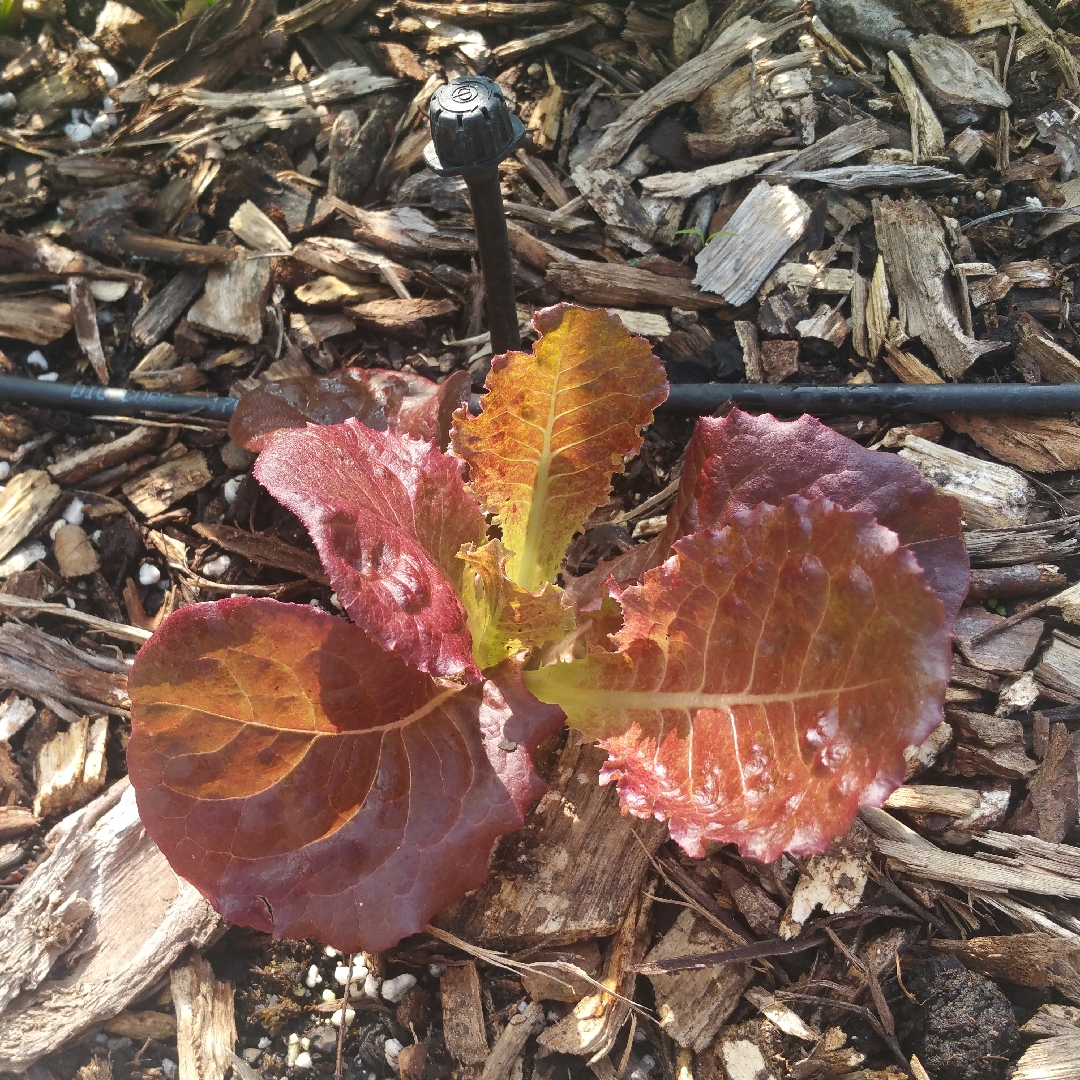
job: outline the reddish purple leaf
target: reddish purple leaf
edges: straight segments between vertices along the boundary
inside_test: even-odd
[[[269,436],[279,430],[304,427],[307,422],[328,426],[354,418],[371,428],[438,442],[442,450],[447,447],[452,415],[462,404],[467,404],[472,382],[468,372],[458,371],[439,384],[415,374],[374,369],[347,368],[325,376],[308,376],[269,382],[242,397],[230,422],[229,435],[235,443],[254,452],[263,449]]]
[[[456,556],[463,543],[483,544],[486,522],[474,498],[464,490],[462,462],[443,453],[431,443],[372,430],[354,419],[335,426],[288,430],[271,435],[253,470],[258,480],[306,525],[341,603],[352,619],[387,650],[396,653],[418,670],[435,675],[478,679],[466,614],[458,595],[465,566]]]
[[[284,937],[314,937],[345,951],[381,951],[423,928],[436,910],[483,882],[491,845],[498,836],[521,827],[526,809],[546,790],[529,756],[540,741],[562,725],[561,711],[538,703],[523,687],[517,667],[500,665],[483,684],[449,685],[412,670],[398,657],[385,652],[356,626],[310,607],[245,598],[188,606],[171,615],[138,655],[131,674],[132,734],[128,748],[129,771],[145,826],[176,871],[199,888],[225,918]]]
[[[578,603],[595,601],[601,582],[609,575],[622,583],[638,580],[645,569],[659,565],[670,553],[673,542],[700,529],[727,524],[736,512],[766,502],[775,504],[790,493],[809,498],[824,497],[845,508],[865,511],[898,535],[902,543],[911,549],[945,607],[950,628],[954,622],[968,590],[969,561],[961,530],[961,508],[954,498],[940,494],[909,464],[893,454],[868,450],[809,416],[785,423],[770,415],[754,416],[734,408],[725,418],[701,418],[687,449],[678,496],[660,536],[569,585],[568,591]]]
[[[699,531],[677,542],[673,557],[622,593],[623,628],[613,637],[617,652],[594,649],[582,659],[526,672],[526,686],[542,700],[561,705],[571,725],[609,751],[605,778],[617,780],[623,805],[637,816],[669,818],[671,835],[692,855],[701,856],[705,840],[737,843],[744,855],[771,862],[785,850],[804,855],[822,851],[849,827],[860,805],[879,805],[904,780],[904,748],[923,739],[942,719],[942,701],[950,670],[950,635],[941,605],[910,552],[866,513],[843,510],[827,500],[790,496],[779,505],[732,512],[728,528]]]

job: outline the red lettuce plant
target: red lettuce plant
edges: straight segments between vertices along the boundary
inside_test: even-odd
[[[453,417],[453,456],[394,427],[410,409],[383,411],[380,431],[350,419],[332,426],[295,427],[292,413],[258,432],[257,479],[305,523],[351,623],[310,607],[242,597],[176,611],[139,653],[129,682],[133,716],[128,765],[146,827],[179,874],[196,884],[226,918],[289,937],[313,936],[345,950],[382,950],[423,927],[436,910],[483,881],[493,840],[516,827],[545,788],[531,761],[536,745],[567,721],[610,753],[603,782],[614,779],[630,813],[668,818],[673,837],[695,856],[707,840],[731,842],[760,859],[820,851],[848,828],[860,804],[879,804],[903,778],[903,751],[938,724],[948,674],[951,626],[968,581],[958,508],[897,457],[869,452],[807,417],[791,424],[741,413],[700,421],[687,453],[680,489],[661,536],[562,589],[556,582],[567,545],[641,443],[641,430],[667,392],[660,362],[613,315],[562,305],[537,313],[535,349],[494,359],[483,413]],[[432,441],[445,400],[421,394]],[[312,415],[303,393],[291,391],[296,412]]]

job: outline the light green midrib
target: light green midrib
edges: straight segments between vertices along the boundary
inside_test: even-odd
[[[551,443],[554,425],[557,417],[557,402],[561,374],[562,352],[561,348],[554,372],[547,421],[544,428],[542,448],[537,460],[537,472],[521,554],[518,560],[516,583],[526,590],[533,591],[541,585],[545,579],[541,569],[538,552],[543,531],[544,510],[550,485]]]

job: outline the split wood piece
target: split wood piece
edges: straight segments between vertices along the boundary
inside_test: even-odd
[[[762,287],[759,297],[761,299],[776,288],[787,287],[795,289],[844,295],[850,293],[858,276],[850,270],[829,267],[822,269],[810,264],[790,262],[778,267]]]
[[[372,284],[354,284],[337,277],[328,275],[320,277],[295,288],[294,293],[297,300],[306,306],[339,305],[345,303],[361,303],[373,300],[389,298],[394,292],[388,287]]]
[[[682,173],[664,173],[643,177],[641,181],[642,190],[658,197],[669,198],[688,198],[706,190],[717,188],[752,175],[768,164],[790,156],[790,151],[774,151]]]
[[[164,512],[177,502],[207,485],[212,479],[205,456],[201,451],[191,451],[182,456],[157,466],[146,473],[122,485],[121,489],[136,511],[146,518],[152,518]]]
[[[353,206],[334,196],[328,194],[320,201],[318,214],[337,212],[351,225],[356,239],[361,242],[393,255],[406,257],[419,256],[427,258],[432,251],[475,252],[476,246],[474,234],[440,228],[414,207],[399,207],[389,210],[366,210]]]
[[[1035,503],[1037,491],[1029,481],[1014,469],[992,462],[984,461],[908,434],[898,455],[917,468],[926,479],[941,491],[957,498],[963,510],[965,523],[969,528],[986,529],[1024,525],[1029,511]]]
[[[1016,326],[1019,339],[1018,352],[1035,363],[1045,381],[1058,384],[1080,381],[1080,359],[1063,347],[1026,311],[1018,314]]]
[[[1077,767],[1080,760],[1080,732],[1070,733],[1064,724],[1050,724],[1049,738],[1037,771],[1030,783],[1027,797],[1010,819],[1006,827],[1008,831],[1025,832],[1052,843],[1060,843],[1078,820],[1078,784]]]
[[[957,380],[983,354],[997,347],[996,343],[978,342],[964,333],[947,285],[951,267],[942,224],[932,209],[916,196],[897,202],[885,196],[873,202],[876,235],[892,290],[898,299],[900,325],[906,335],[920,338],[934,356],[944,375]]]
[[[905,784],[895,790],[883,804],[886,809],[907,811],[917,813],[934,813],[956,818],[967,817],[979,809],[982,803],[980,792],[975,790],[938,784],[928,785],[917,785]]]
[[[348,311],[355,316],[360,326],[405,339],[420,339],[426,336],[428,328],[424,323],[425,319],[441,317],[451,314],[457,310],[458,305],[451,299],[436,300],[395,298],[375,301],[349,307]]]
[[[880,343],[884,350],[884,361],[903,383],[929,385],[943,385],[946,381],[916,357],[898,348],[886,339]]]
[[[971,53],[960,44],[940,35],[931,33],[922,35],[913,41],[910,47],[910,57],[923,85],[939,105],[955,107],[969,106],[971,102],[999,109],[1010,108],[1012,100],[991,72],[977,63]]]
[[[1036,680],[1043,686],[1053,691],[1067,695],[1068,699],[1080,700],[1080,643],[1076,638],[1055,629],[1050,643],[1035,669]]]
[[[594,992],[581,1000],[567,1016],[540,1034],[538,1042],[552,1053],[567,1053],[595,1060],[604,1056],[612,1049],[630,1011],[637,971],[647,950],[651,934],[651,916],[652,894],[640,886],[632,894],[631,905],[611,942],[605,964],[603,977],[600,981],[605,990]]]
[[[399,81],[391,77],[373,75],[368,68],[353,64],[341,64],[301,84],[287,85],[275,90],[226,92],[195,90],[185,90],[182,97],[190,103],[213,111],[232,111],[244,109],[263,109],[284,110],[299,109],[353,98],[399,86]]]
[[[137,1011],[126,1010],[102,1024],[102,1028],[106,1033],[142,1040],[153,1038],[160,1041],[174,1039],[177,1032],[177,1024],[175,1015],[148,1009]]]
[[[590,16],[585,16],[569,21],[555,28],[512,40],[491,50],[491,58],[498,64],[509,65],[521,57],[546,46],[572,37],[596,25],[596,20]]]
[[[821,1033],[809,1025],[796,1013],[785,1005],[762,987],[753,987],[745,991],[744,998],[756,1007],[773,1025],[786,1034],[807,1042],[815,1042],[821,1038]]]
[[[1008,599],[1028,597],[1041,592],[1063,589],[1068,581],[1057,567],[1049,564],[1028,563],[1015,566],[989,569],[973,569],[970,574],[968,596],[979,599]]]
[[[197,523],[192,527],[195,533],[213,542],[225,551],[239,555],[258,565],[267,566],[297,574],[323,585],[328,585],[329,581],[317,557],[275,537],[251,532],[231,526]]]
[[[328,193],[350,203],[359,203],[371,183],[380,164],[390,148],[394,126],[407,107],[405,95],[399,91],[380,94],[362,123],[356,112],[347,108],[339,113],[331,129],[327,155],[329,163]]]
[[[103,470],[141,454],[157,445],[162,437],[161,429],[138,426],[126,434],[110,441],[103,442],[62,457],[47,466],[48,474],[57,482],[71,486]]]
[[[308,314],[301,312],[292,312],[289,316],[289,327],[296,344],[305,349],[319,344],[328,339],[355,331],[355,324],[353,320],[339,313],[329,312]]]
[[[179,1080],[223,1080],[232,1063],[232,1054],[237,1038],[234,1009],[234,990],[231,982],[217,980],[211,967],[201,956],[195,955],[187,965],[172,969],[170,981],[171,995],[176,1014]]]
[[[67,281],[69,302],[77,339],[80,347],[89,360],[101,385],[108,385],[108,372],[106,359],[101,345],[96,306],[89,279],[82,276],[71,276]]]
[[[261,253],[271,253],[286,254],[292,251],[292,244],[274,222],[250,199],[242,203],[229,221],[229,226],[233,233],[250,248]]]
[[[807,204],[785,184],[771,185],[762,181],[749,193],[729,220],[723,234],[712,238],[696,257],[697,272],[693,284],[709,292],[719,293],[732,305],[738,307],[750,301],[783,256],[802,236],[810,219],[810,210]]]
[[[132,325],[131,336],[134,343],[146,349],[157,344],[186,311],[203,286],[207,276],[207,270],[202,267],[188,267],[176,274],[149,302],[136,317]]]
[[[612,167],[624,157],[641,131],[659,114],[672,106],[694,100],[737,62],[748,55],[747,42],[753,38],[753,48],[763,51],[786,34],[806,25],[807,20],[801,17],[791,17],[767,26],[745,25],[745,33],[738,33],[689,60],[648,90],[636,97],[620,118],[608,126],[584,160],[583,165],[587,169]]]
[[[28,342],[35,345],[47,345],[60,338],[73,328],[73,317],[70,304],[55,299],[48,294],[38,296],[20,297],[5,297],[0,309],[0,336]]]
[[[448,1052],[462,1065],[477,1065],[488,1059],[489,1049],[486,1035],[479,977],[475,963],[470,960],[462,964],[448,967],[440,979],[440,985],[444,1039]]]
[[[1071,899],[1080,898],[1080,880],[1034,867],[1021,859],[990,862],[973,857],[943,850],[929,843],[925,846],[877,837],[874,842],[878,852],[887,858],[892,867],[915,877],[950,883],[961,888],[990,893],[1004,893],[1010,890]]]
[[[1042,1037],[1066,1035],[1080,1036],[1080,1008],[1057,1004],[1042,1004],[1035,1015],[1019,1028],[1023,1035]]]
[[[1031,472],[1048,473],[1080,469],[1080,426],[1067,419],[1054,417],[994,416],[950,413],[941,416],[950,427],[971,437],[975,443],[992,454],[995,458]]]
[[[1047,933],[1036,932],[973,938],[963,941],[938,940],[935,944],[937,949],[957,957],[968,968],[993,979],[1042,990],[1059,988],[1075,1001],[1076,972],[1080,969],[1080,940],[1070,939]],[[1075,1033],[1080,1039],[1080,1030]]]
[[[1080,523],[1080,515],[1039,524],[1000,529],[969,532],[964,536],[973,567],[1001,567],[1041,561],[1058,560],[1080,550],[1080,539],[1076,536]]]
[[[650,857],[665,836],[665,825],[622,814],[616,790],[597,784],[600,768],[606,756],[602,750],[571,740],[560,754],[548,791],[527,816],[524,829],[499,842],[492,859],[503,871],[493,875],[478,889],[443,910],[431,921],[461,938],[487,947],[517,950],[534,946],[567,944],[586,939],[611,936],[622,923],[648,871]],[[502,850],[508,853],[505,862],[499,859]]]
[[[972,35],[987,29],[1017,23],[1016,9],[1013,0],[938,0],[937,7],[944,16],[951,30],[964,35]]]
[[[0,592],[0,611],[18,613],[24,616],[34,613],[45,613],[59,616],[68,620],[81,623],[94,630],[120,640],[132,641],[141,644],[149,638],[149,633],[137,627],[110,621],[76,609],[70,609],[64,604],[57,604]],[[2,709],[0,709],[0,721],[2,721]]]
[[[572,200],[559,177],[548,164],[537,158],[531,156],[523,148],[516,151],[515,156],[524,168],[527,174],[543,191],[559,209],[566,207]]]
[[[61,525],[53,538],[53,553],[57,561],[61,575],[69,580],[92,574],[100,568],[100,561],[96,552],[84,530],[78,525],[67,523]]]
[[[193,326],[221,336],[241,340],[253,345],[261,341],[263,333],[263,315],[271,283],[271,268],[268,260],[257,258],[242,258],[223,266],[212,267],[208,272],[203,296],[189,309],[187,319]]]
[[[797,373],[800,347],[797,341],[789,339],[766,340],[761,343],[761,361],[766,380],[770,383],[777,384]]]
[[[589,169],[578,165],[571,173],[571,179],[591,208],[603,222],[618,229],[628,230],[647,241],[652,237],[655,226],[653,220],[632,188],[630,179],[620,170],[595,168]]]
[[[547,280],[565,295],[579,302],[627,308],[642,306],[677,307],[694,310],[714,310],[717,317],[724,318],[726,313],[734,314],[734,310],[721,298],[699,290],[687,282],[634,267],[575,260],[571,262],[553,263],[547,273]]]
[[[1011,1080],[1050,1080],[1055,1077],[1064,1080],[1080,1073],[1080,1032],[1043,1039],[1033,1044],[1023,1053],[1010,1073]]]
[[[126,710],[130,705],[126,690],[126,665],[122,661],[77,649],[66,640],[54,637],[27,625],[10,621],[0,626],[0,683],[38,700],[56,699],[81,712],[96,714],[106,711],[117,714]]]
[[[544,1029],[544,1008],[541,1002],[531,1002],[523,1012],[512,1013],[506,1025],[500,1033],[484,1063],[479,1080],[508,1080],[521,1071],[519,1061],[528,1039]]]
[[[1012,779],[1026,779],[1036,771],[1037,763],[1027,756],[1023,727],[1019,720],[949,707],[946,711],[947,719],[957,735],[952,769],[959,775],[969,777],[988,775]]]
[[[42,747],[35,762],[34,772],[37,789],[34,801],[34,813],[41,818],[74,809],[86,803],[102,789],[106,776],[105,749],[109,731],[109,718],[101,715],[91,722],[86,716],[70,726],[69,730],[58,734]]]
[[[875,119],[869,118],[849,124],[844,124],[799,152],[781,168],[775,171],[781,174],[789,170],[812,171],[831,166],[888,143],[891,137],[889,129]]]
[[[22,836],[34,829],[41,821],[30,808],[19,806],[0,806],[0,842],[8,841]]]
[[[944,131],[930,104],[905,64],[895,52],[889,51],[888,56],[889,71],[902,97],[910,118],[911,148],[912,164],[917,167],[924,158],[942,155],[945,148]]]
[[[746,381],[754,383],[761,383],[765,381],[765,374],[760,340],[756,323],[737,319],[734,323],[734,328],[743,352],[743,359]]]
[[[49,474],[41,470],[30,470],[14,476],[0,492],[0,560],[5,558],[42,523],[62,493],[61,489],[50,481]]]
[[[131,381],[144,390],[167,393],[188,393],[207,384],[208,378],[194,363],[189,362],[170,369],[131,375]]]
[[[851,331],[847,321],[838,309],[827,304],[822,304],[811,317],[797,323],[795,329],[800,339],[821,343],[837,350]]]
[[[16,889],[0,919],[0,949],[8,961],[0,969],[0,1071],[22,1072],[39,1059],[121,1012],[159,983],[185,948],[205,948],[218,933],[222,922],[195,888],[178,878],[145,832],[138,815],[133,790],[126,779],[114,785],[86,807],[63,819],[45,838],[45,855],[27,879]]]
[[[979,669],[1004,674],[1018,674],[1023,671],[1034,653],[1043,629],[1043,622],[1025,613],[1025,617],[1011,624],[1004,618],[979,606],[962,608],[954,630],[957,644],[968,662]]]
[[[701,1053],[711,1045],[723,1024],[738,1005],[742,994],[753,977],[753,970],[749,963],[725,965],[705,970],[680,972],[672,975],[653,975],[649,977],[655,990],[657,1014],[661,1029],[679,1045]],[[684,909],[674,925],[645,957],[644,964],[685,956],[721,951],[730,945],[730,940],[714,929],[690,909]]]
[[[591,218],[575,217],[569,211],[557,210],[553,211],[520,203],[506,201],[504,205],[506,213],[557,231],[571,233],[596,224]],[[619,223],[622,227],[628,225],[632,216],[640,215],[642,221],[648,222],[649,216],[647,210],[630,190],[624,177],[620,179],[617,175],[606,171],[605,175],[618,192],[610,205],[616,210],[621,210],[623,206],[635,206],[631,212],[628,208]],[[593,204],[593,197],[599,190],[592,177],[581,180],[590,194],[589,203]],[[610,220],[598,211],[598,215],[605,221]],[[583,205],[586,196],[579,196]]]
[[[382,252],[345,238],[331,237],[309,237],[297,246],[292,257],[299,261],[352,284],[363,285],[370,282],[371,276],[380,277],[389,269],[402,282],[409,282],[413,277],[413,271]]]
[[[553,264],[577,261],[576,257],[566,252],[547,241],[535,237],[518,223],[508,219],[506,223],[511,250],[525,263],[543,272],[547,272]]]

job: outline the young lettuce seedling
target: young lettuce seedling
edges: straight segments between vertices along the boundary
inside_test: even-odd
[[[672,835],[690,855],[702,855],[705,841],[732,842],[757,859],[819,852],[848,828],[860,805],[879,805],[904,778],[903,752],[941,722],[952,625],[967,588],[968,564],[956,501],[938,494],[898,457],[868,451],[809,418],[790,423],[739,413],[700,421],[688,449],[678,495],[662,534],[584,577],[555,583],[568,545],[632,455],[667,389],[660,361],[612,315],[561,304],[536,314],[534,350],[494,358],[482,415],[455,414],[451,434],[454,456],[396,429],[395,410],[380,412],[382,431],[357,422],[262,431],[255,477],[305,524],[351,623],[307,606],[244,598],[193,605],[174,612],[139,653],[129,681],[133,716],[128,765],[146,827],[178,873],[196,885],[226,918],[286,937],[315,937],[344,951],[380,951],[424,927],[436,910],[482,883],[494,839],[517,828],[545,788],[531,761],[537,745],[567,721],[610,753],[602,782],[614,780],[630,813],[668,818]],[[427,408],[435,440],[446,397]]]

